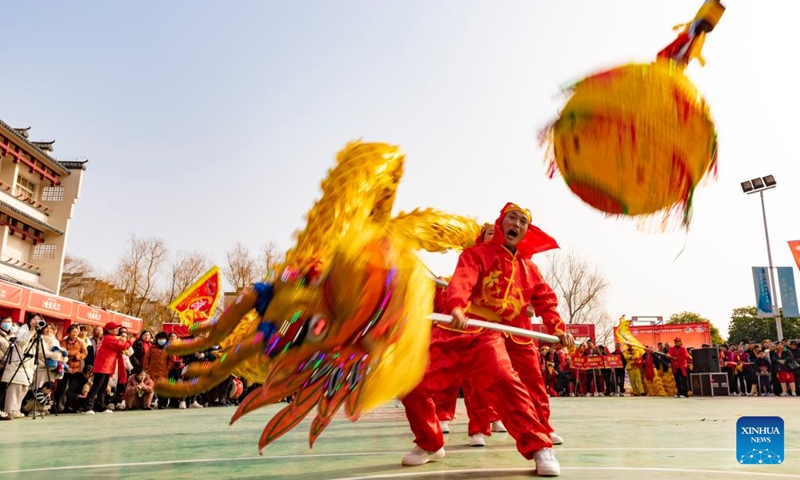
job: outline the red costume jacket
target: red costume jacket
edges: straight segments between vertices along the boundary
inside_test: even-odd
[[[526,320],[525,311],[528,304],[532,306],[537,316],[541,317],[548,330],[554,334],[561,334],[565,332],[565,328],[557,309],[558,302],[555,293],[547,284],[538,268],[529,258],[523,257],[518,253],[511,253],[505,246],[495,243],[487,243],[474,246],[463,251],[459,258],[458,265],[446,291],[447,311],[451,312],[455,307],[461,307],[472,317],[479,317],[486,320],[514,325],[520,316]],[[474,334],[482,329],[469,331]]]
[[[120,383],[127,383],[127,371],[126,373],[122,352],[131,347],[131,342],[113,335],[107,334],[103,338],[94,361],[93,372],[97,374],[107,374],[112,375],[116,372]]]
[[[684,375],[687,375],[687,371],[688,361],[689,356],[687,351],[685,347],[681,346],[671,346],[667,353],[671,356],[671,364],[673,372],[680,370]]]

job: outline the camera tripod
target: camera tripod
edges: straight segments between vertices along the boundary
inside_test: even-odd
[[[37,414],[44,419],[44,410],[40,406],[36,394],[39,379],[40,357],[44,359],[44,345],[42,337],[43,328],[37,328],[34,332],[30,333],[32,340],[26,346],[24,353],[20,353],[20,348],[16,341],[10,342],[8,350],[2,363],[8,368],[12,364],[15,353],[18,364],[16,370],[9,380],[14,380],[21,370],[30,387],[29,388],[33,393],[33,402],[32,419],[36,419]],[[33,357],[33,373],[32,378],[24,367],[25,362]],[[46,383],[51,383],[51,396],[54,390],[49,369],[44,364],[47,378]],[[14,383],[10,381],[0,396],[0,402],[4,402],[9,387]],[[53,412],[56,416],[58,412]]]

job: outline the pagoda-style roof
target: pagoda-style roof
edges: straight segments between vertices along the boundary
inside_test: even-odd
[[[29,125],[28,127],[22,128],[13,128],[14,131],[25,138],[29,138],[29,132],[31,128]]]
[[[64,231],[32,216],[8,203],[3,200],[0,200],[0,210],[4,210],[10,212],[15,216],[22,219],[26,222],[28,222],[60,235],[64,235]]]
[[[63,166],[71,170],[86,170],[85,164],[88,163],[88,160],[78,161],[59,161]]]
[[[28,139],[30,127],[22,128],[15,128],[0,120],[0,127],[8,131],[20,144],[20,146],[27,148],[37,153],[42,157],[47,160],[48,166],[59,173],[65,175],[69,175],[71,172],[58,161],[33,142]]]
[[[46,152],[51,153],[54,151],[53,145],[55,142],[55,140],[51,140],[49,141],[32,141],[31,143],[37,147],[41,150]]]

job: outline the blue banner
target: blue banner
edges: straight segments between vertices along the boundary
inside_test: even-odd
[[[792,267],[778,267],[778,278],[782,307],[782,313],[785,318],[800,318],[800,310],[798,310],[798,304],[794,276]]]
[[[766,267],[752,267],[756,298],[757,313],[758,317],[769,317],[773,316],[772,300],[771,296],[770,285],[767,269]]]

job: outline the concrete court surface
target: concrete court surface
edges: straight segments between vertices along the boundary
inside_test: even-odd
[[[65,415],[33,420],[29,418],[0,423],[0,479],[252,479],[263,478],[290,479],[513,479],[534,477],[533,464],[520,457],[509,434],[496,434],[487,439],[486,448],[469,448],[463,403],[459,403],[458,416],[446,438],[447,456],[443,460],[418,467],[401,467],[399,458],[412,447],[413,438],[401,408],[390,402],[353,424],[339,413],[311,450],[308,446],[309,419],[265,449],[263,457],[257,454],[259,434],[271,415],[286,404],[273,405],[246,416],[233,426],[227,426],[234,407],[221,407],[198,410],[174,410],[123,412],[95,416]],[[800,478],[800,398],[557,398],[552,400],[554,426],[566,442],[555,449],[563,470],[560,478],[602,479],[721,478]],[[740,465],[735,458],[735,425],[741,415],[778,415],[785,421],[785,462],[779,465]]]

